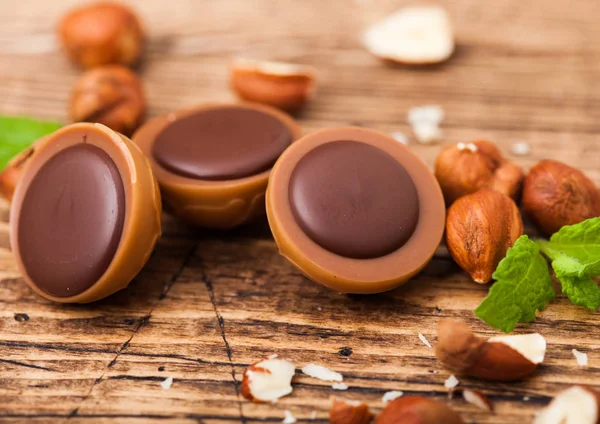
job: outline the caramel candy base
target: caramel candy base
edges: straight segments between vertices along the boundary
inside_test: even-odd
[[[239,105],[204,105],[198,107],[175,112],[155,118],[144,125],[134,135],[133,140],[148,157],[158,180],[166,210],[181,219],[196,226],[223,229],[231,229],[264,216],[265,212],[265,194],[271,169],[248,177],[229,180],[204,180],[191,178],[175,174],[164,168],[154,159],[152,151],[156,136],[173,121],[206,110],[218,107],[236,107]],[[301,134],[300,127],[290,116],[271,107],[252,104],[241,104],[244,106],[273,116],[283,122],[290,130],[295,141]]]
[[[384,134],[368,129],[348,127],[321,130],[300,139],[288,148],[273,167],[266,196],[266,205],[269,224],[281,254],[310,279],[339,292],[363,294],[383,292],[399,286],[422,270],[434,254],[443,236],[445,217],[445,208],[442,193],[437,181],[422,160],[406,147]],[[378,148],[390,155],[404,167],[415,183],[419,200],[419,219],[413,234],[401,248],[387,255],[370,259],[354,259],[338,255],[323,248],[306,235],[295,219],[289,202],[290,180],[297,163],[309,152],[320,145],[339,140],[348,140],[361,142]]]
[[[11,244],[17,265],[25,281],[35,292],[48,299],[63,303],[88,303],[104,298],[126,287],[141,270],[148,260],[161,234],[161,202],[160,193],[149,162],[138,147],[127,138],[100,124],[80,123],[62,128],[38,143],[19,184],[15,192],[11,208],[10,236]],[[21,207],[29,187],[37,173],[53,156],[66,149],[83,143],[96,146],[110,156],[116,166],[123,182],[125,197],[125,215],[123,228],[118,246],[113,258],[103,275],[85,291],[70,297],[60,297],[51,295],[38,287],[28,274],[21,255],[18,233]]]

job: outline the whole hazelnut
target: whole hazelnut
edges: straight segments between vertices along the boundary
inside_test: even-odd
[[[141,24],[134,12],[125,6],[120,4],[107,2],[100,2],[87,5],[73,10],[66,15],[59,24],[58,31],[63,46],[67,53],[73,61],[86,68],[107,64],[121,64],[129,66],[135,65],[139,60],[143,49],[144,37]]]
[[[468,273],[475,282],[482,284],[489,282],[498,264],[505,256],[507,251],[523,233],[523,225],[520,213],[515,203],[507,196],[492,189],[487,188],[460,198],[448,209],[446,224],[446,243],[450,254],[460,267]]]
[[[523,192],[522,203],[524,211],[540,231],[547,235],[551,235],[564,226],[576,224],[590,218],[600,216],[600,191],[590,179],[580,171],[565,164],[554,160],[543,160],[533,167],[525,179]]]
[[[38,141],[11,159],[6,166],[0,173],[0,195],[10,202],[11,201],[20,178],[23,171],[29,162],[29,159],[34,155]]]
[[[86,71],[76,83],[72,92],[70,104],[70,115],[73,122],[97,122],[103,124],[120,133],[130,136],[141,123],[146,112],[146,101],[143,88],[137,76],[129,69],[119,65],[109,65]]]
[[[451,204],[460,197],[475,192],[480,189],[488,187],[498,191],[516,200],[519,196],[524,175],[520,167],[515,162],[505,159],[496,145],[488,141],[481,140],[470,143],[460,143],[444,148],[437,157],[435,164],[435,173],[444,195],[447,205]]]
[[[420,396],[404,396],[391,401],[380,414],[377,418],[375,424],[399,424],[403,423],[408,424],[463,424],[464,422],[459,415],[446,405],[438,401]]]

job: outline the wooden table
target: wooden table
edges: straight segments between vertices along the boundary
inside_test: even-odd
[[[92,305],[56,305],[36,296],[19,277],[7,245],[7,208],[2,204],[0,217],[0,423],[106,423],[281,422],[285,408],[305,422],[316,410],[318,423],[327,421],[331,394],[366,401],[379,412],[383,392],[394,389],[447,401],[443,383],[450,374],[418,338],[419,331],[435,344],[437,322],[442,316],[463,319],[482,335],[494,332],[471,313],[487,292],[487,287],[473,284],[441,250],[426,271],[400,289],[374,296],[340,296],[305,279],[279,255],[265,223],[227,233],[190,228],[164,215],[165,233],[148,265],[127,290]],[[429,104],[443,105],[447,115],[443,126],[447,143],[483,137],[497,141],[507,152],[514,141],[530,141],[533,153],[517,159],[527,168],[541,158],[554,157],[581,168],[600,184],[600,25],[600,5],[590,0],[503,0],[499,1],[443,0],[456,25],[459,49],[447,65],[419,69],[385,66],[360,47],[359,30],[404,2],[388,0],[186,0],[146,0],[133,3],[146,22],[151,39],[141,73],[149,96],[151,116],[202,102],[232,100],[227,84],[229,59],[232,55],[269,53],[281,58],[312,64],[319,70],[319,94],[300,119],[306,133],[327,126],[358,123],[385,131],[409,131],[405,116],[410,107]],[[53,34],[56,21],[76,0],[0,1],[0,112],[66,121],[69,90],[79,73],[58,50]],[[542,332],[550,343],[546,362],[530,380],[512,384],[493,384],[461,377],[461,386],[485,391],[497,406],[494,415],[476,409],[458,397],[448,402],[471,423],[525,423],[558,391],[578,382],[600,387],[597,315],[575,306],[561,296],[533,324],[518,326],[517,332]],[[313,361],[343,373],[350,390],[334,393],[329,384],[299,374],[293,394],[274,405],[251,404],[238,395],[244,367],[273,352],[293,360],[300,367]],[[431,166],[440,146],[425,146],[412,142],[413,147]],[[571,352],[574,347],[589,354],[591,366],[579,369]],[[171,375],[175,381],[170,391],[161,390],[160,382]]]

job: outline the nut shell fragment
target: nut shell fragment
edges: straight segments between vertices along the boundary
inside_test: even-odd
[[[313,96],[316,84],[316,73],[313,67],[288,63],[249,60],[245,59],[237,59],[232,64],[230,82],[232,89],[244,100],[265,104],[290,112],[296,111],[304,107]]]
[[[438,335],[438,342],[435,348],[436,357],[449,368],[463,374],[491,381],[514,381],[522,379],[532,374],[543,360],[546,348],[545,338],[538,334],[533,334],[513,336],[502,336],[485,340],[472,333],[465,324],[448,319],[444,319],[439,322]]]

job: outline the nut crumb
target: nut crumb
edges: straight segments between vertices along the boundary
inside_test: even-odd
[[[473,390],[465,389],[462,393],[463,397],[465,401],[485,411],[492,412],[493,408],[492,404],[485,394],[481,392]]]
[[[521,156],[526,156],[530,154],[531,152],[531,146],[528,142],[524,141],[518,141],[520,142],[515,142],[511,147],[511,151],[514,155]]]
[[[382,402],[385,404],[402,396],[403,396],[403,392],[402,391],[398,391],[392,390],[394,391],[389,391],[385,393],[382,397]]]
[[[446,381],[445,381],[444,385],[446,389],[451,390],[455,388],[455,387],[459,385],[459,381],[454,375],[450,375]]]
[[[419,333],[418,336],[422,343],[426,345],[427,347],[431,349],[432,347],[432,346],[428,340],[425,337],[422,333]]]
[[[312,411],[311,416],[310,414],[310,419],[312,420],[316,420],[317,416],[317,411]]]
[[[319,365],[313,364],[309,364],[302,368],[302,372],[307,375],[324,381],[331,381],[342,382],[344,377],[341,374]]]
[[[587,354],[579,351],[575,349],[572,349],[572,352],[576,359],[577,363],[580,367],[584,367],[588,366],[588,358]]]
[[[441,107],[434,105],[429,106],[413,107],[408,112],[408,120],[417,139],[420,143],[429,144],[441,141],[443,134],[439,126],[444,118],[444,112]]]
[[[173,383],[173,377],[169,377],[162,382],[160,384],[163,390],[169,390],[171,387]]]
[[[282,422],[284,424],[293,424],[297,422],[297,420],[289,410],[285,410],[284,413],[284,418]]]
[[[389,134],[394,139],[400,143],[404,145],[409,145],[408,138],[404,133],[399,131],[396,131]]]

